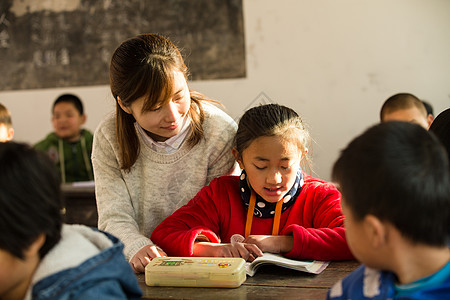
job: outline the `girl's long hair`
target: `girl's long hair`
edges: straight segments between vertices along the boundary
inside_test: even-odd
[[[155,34],[143,34],[124,41],[115,51],[112,57],[110,67],[110,85],[112,94],[116,102],[116,133],[121,157],[120,162],[120,168],[129,171],[136,161],[140,152],[139,140],[134,125],[136,118],[122,110],[118,102],[119,97],[124,106],[128,107],[136,100],[142,97],[146,97],[142,110],[147,111],[159,105],[164,105],[171,101],[170,97],[173,93],[174,71],[182,72],[187,79],[188,73],[187,68],[179,51],[175,45],[165,37]],[[202,101],[211,101],[200,93],[190,90],[191,102],[188,114],[191,120],[191,133],[186,142],[191,146],[196,145],[202,138],[204,134],[202,125],[204,120],[204,111],[202,107]]]

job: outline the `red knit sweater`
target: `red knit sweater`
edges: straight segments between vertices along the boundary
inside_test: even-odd
[[[213,243],[229,243],[233,234],[244,234],[247,211],[242,202],[239,187],[239,176],[224,176],[214,179],[209,186],[205,187],[187,204],[180,208],[156,227],[151,236],[151,240],[169,255],[174,256],[193,256],[193,243],[199,234],[205,235]],[[334,260],[354,259],[345,240],[344,218],[341,211],[340,200],[340,192],[331,184],[304,174],[304,183],[300,193],[294,204],[281,214],[280,235],[293,235],[294,242],[292,251],[282,254],[288,257],[299,259]],[[273,218],[259,218],[254,216],[251,231],[251,235],[271,235],[273,223]]]

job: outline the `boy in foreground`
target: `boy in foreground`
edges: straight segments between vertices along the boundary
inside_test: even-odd
[[[444,149],[434,136],[418,125],[404,122],[388,122],[374,126],[352,141],[342,153],[333,168],[333,179],[338,185],[342,194],[342,206],[345,217],[346,237],[350,248],[357,259],[364,264],[348,276],[334,285],[329,292],[327,299],[450,299],[450,251],[448,245],[449,240],[450,204],[450,179],[447,156]]]
[[[140,299],[141,293],[136,277],[123,254],[123,244],[115,237],[82,225],[63,225],[62,207],[59,177],[55,167],[48,157],[27,145],[10,142],[0,144],[0,300],[33,299],[37,300],[50,299]]]

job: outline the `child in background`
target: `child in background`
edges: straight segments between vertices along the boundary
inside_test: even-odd
[[[333,178],[337,183],[342,194],[342,204],[345,217],[346,236],[350,248],[357,259],[366,265],[361,267],[333,286],[328,295],[328,299],[450,299],[450,250],[448,246],[450,218],[450,183],[449,164],[446,153],[435,136],[416,124],[401,122],[388,122],[374,126],[352,141],[342,153],[333,168]]]
[[[232,173],[235,168],[235,162],[231,153],[232,141],[237,127],[233,119],[220,109],[216,107],[202,94],[189,90],[187,83],[188,70],[180,53],[174,44],[162,36],[154,34],[144,34],[124,41],[115,51],[111,59],[110,72],[110,81],[112,94],[116,102],[116,113],[108,116],[98,127],[95,133],[92,158],[94,169],[97,206],[99,215],[98,227],[119,237],[125,244],[125,254],[136,272],[143,272],[150,259],[166,254],[149,239],[153,230],[161,221],[190,200],[198,191],[215,177]]]
[[[11,115],[9,111],[5,106],[0,103],[0,142],[4,142],[12,140],[14,135],[14,130],[12,126],[12,124]]]
[[[431,124],[432,120],[429,119],[425,106],[422,101],[415,96],[411,94],[405,93],[400,93],[392,96],[385,101],[380,111],[380,122],[395,121],[402,121],[416,123],[427,129],[428,129]]]
[[[82,225],[63,225],[60,179],[54,164],[42,153],[24,144],[9,142],[0,144],[0,275],[0,299],[136,299],[140,299],[141,293],[136,277],[123,255],[123,244],[116,238],[110,235]]]
[[[340,192],[331,184],[307,175],[300,167],[300,163],[305,160],[308,151],[309,135],[297,113],[291,109],[277,104],[269,104],[252,108],[245,113],[239,122],[233,153],[242,170],[241,176],[225,176],[214,179],[209,186],[204,187],[191,201],[163,221],[154,231],[151,237],[169,256],[241,257],[250,261],[266,252],[279,253],[291,258],[300,259],[333,260],[351,259],[352,256],[346,242],[340,203]]]
[[[90,159],[92,150],[93,136],[90,131],[82,128],[86,120],[81,100],[76,96],[72,94],[65,94],[58,97],[55,101],[52,108],[52,124],[55,132],[49,133],[45,139],[37,143],[34,147],[39,150],[46,152],[51,159],[59,169],[62,183],[66,183],[84,181],[92,181],[93,177],[92,164]]]

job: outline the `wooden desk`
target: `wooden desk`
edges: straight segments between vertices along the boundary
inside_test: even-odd
[[[261,266],[253,277],[247,276],[247,279],[240,287],[232,289],[218,288],[195,288],[173,287],[149,287],[145,285],[145,278],[144,274],[137,274],[139,284],[143,292],[143,299],[212,299],[216,300],[227,299],[239,300],[244,299],[325,299],[329,288],[336,282],[344,277],[358,267],[359,263],[355,261],[341,261],[339,262],[331,262],[329,266],[319,275],[310,274],[273,266]]]
[[[73,184],[63,184],[61,187],[65,205],[65,222],[69,224],[82,224],[93,227],[97,227],[98,216],[96,204],[95,191],[95,187],[93,183],[77,183]]]

